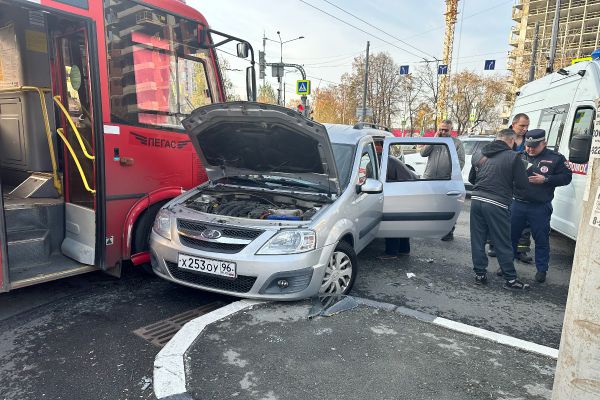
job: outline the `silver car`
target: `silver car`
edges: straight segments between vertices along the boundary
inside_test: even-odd
[[[387,171],[389,146],[420,144],[418,139],[393,137],[389,132],[364,126],[320,125],[287,108],[257,103],[236,102],[211,105],[197,109],[183,123],[208,174],[209,181],[181,195],[164,206],[157,215],[150,241],[152,268],[160,277],[190,287],[242,297],[283,300],[303,299],[320,293],[347,294],[358,274],[357,254],[377,237],[440,237],[449,232],[459,215],[465,195],[455,149],[448,138],[435,139],[435,143],[449,149],[453,170],[451,179],[436,181],[418,181],[386,182],[385,174],[381,178],[376,143],[384,145],[381,170]]]

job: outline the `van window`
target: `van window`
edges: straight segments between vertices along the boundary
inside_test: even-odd
[[[591,107],[581,107],[576,110],[571,134],[569,140],[571,140],[573,136],[580,135],[592,135],[595,116],[595,110]]]
[[[553,149],[557,149],[560,145],[561,138],[563,133],[567,115],[569,108],[569,104],[566,104],[543,109],[538,124],[538,128],[546,130],[546,136],[547,146]]]

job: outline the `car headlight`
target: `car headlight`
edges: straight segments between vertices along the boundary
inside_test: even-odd
[[[311,230],[283,230],[271,238],[257,253],[261,255],[273,255],[292,254],[306,252],[315,249],[316,245],[316,233]]]
[[[167,209],[161,209],[157,214],[154,222],[153,229],[156,233],[165,238],[171,240],[171,217],[172,213]]]

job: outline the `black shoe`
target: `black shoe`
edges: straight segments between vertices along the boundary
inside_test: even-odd
[[[503,272],[501,268],[498,268],[497,272],[496,270],[496,275],[501,277],[502,275],[503,277]]]
[[[443,241],[450,241],[454,240],[454,237],[453,232],[451,232],[445,235],[445,236],[440,239]]]
[[[476,274],[475,279],[475,283],[479,285],[486,285],[487,283],[487,278],[486,274]]]
[[[541,283],[545,282],[546,278],[546,272],[540,272],[538,271],[535,276],[535,280],[540,283]]]
[[[526,253],[519,252],[518,254],[517,252],[517,259],[522,262],[525,263],[530,264],[533,262],[533,258]]]
[[[524,283],[516,279],[515,279],[508,281],[508,280],[504,283],[503,287],[504,289],[513,290],[526,290],[530,289],[530,285]]]

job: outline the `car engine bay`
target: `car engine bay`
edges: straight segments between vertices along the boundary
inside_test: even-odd
[[[209,214],[254,219],[308,221],[328,202],[324,200],[302,198],[298,195],[288,195],[280,193],[268,193],[236,190],[230,191],[216,190],[208,188],[200,191],[185,201],[183,205],[188,208]]]

